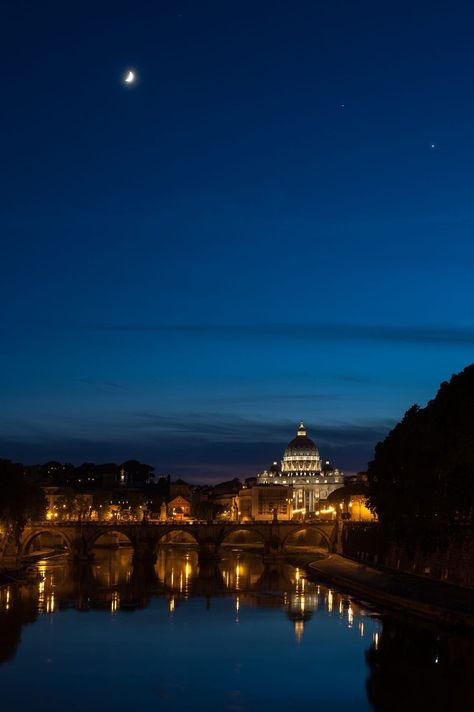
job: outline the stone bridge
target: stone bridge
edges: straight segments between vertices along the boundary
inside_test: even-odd
[[[293,522],[225,523],[172,523],[150,522],[135,523],[74,522],[38,522],[29,524],[24,531],[19,545],[14,552],[10,547],[10,554],[20,559],[27,554],[34,539],[43,533],[55,534],[63,540],[65,548],[76,560],[86,560],[93,557],[92,549],[101,535],[118,533],[128,538],[133,549],[135,560],[156,560],[158,547],[165,536],[174,532],[187,532],[197,544],[200,558],[214,558],[219,556],[221,546],[227,542],[231,543],[233,534],[240,532],[251,532],[256,540],[260,540],[264,554],[268,558],[283,556],[290,537],[298,532],[309,531],[316,532],[320,537],[322,545],[329,551],[336,551],[339,539],[337,522],[297,523]]]

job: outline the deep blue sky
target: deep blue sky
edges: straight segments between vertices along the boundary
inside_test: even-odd
[[[158,471],[205,479],[252,474],[278,457],[302,417],[325,456],[348,472],[364,468],[375,444],[414,401],[424,405],[444,379],[473,361],[474,5],[469,2],[230,2],[46,2],[0,1],[1,156],[0,217],[1,250],[0,456],[28,462],[51,459],[108,461],[136,457],[156,465]],[[126,88],[121,79],[131,66],[140,80]]]

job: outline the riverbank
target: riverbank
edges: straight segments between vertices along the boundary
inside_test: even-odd
[[[26,572],[40,560],[46,559],[50,559],[64,556],[64,552],[61,552],[51,549],[32,552],[32,553],[27,556],[23,557],[22,561],[13,560],[9,566],[0,566],[0,586],[7,585],[13,583],[21,583],[26,581],[29,577],[25,577]]]
[[[374,568],[332,553],[331,555],[308,564],[308,571],[329,582],[371,602],[424,618],[437,620],[452,625],[463,625],[474,629],[474,590],[464,588],[447,583],[433,581],[417,576]]]

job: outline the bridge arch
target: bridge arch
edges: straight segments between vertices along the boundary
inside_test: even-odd
[[[120,540],[116,541],[117,545],[120,545],[120,543],[125,543],[130,546],[134,548],[135,547],[135,543],[133,539],[128,532],[118,527],[111,527],[105,528],[104,528],[96,532],[89,538],[87,543],[90,550],[98,545],[99,540],[103,537],[108,537],[117,536],[122,538],[126,540],[126,542],[120,542]]]
[[[179,526],[174,527],[172,526],[158,536],[157,541],[157,546],[175,543],[190,544],[198,546],[201,543],[195,531]],[[175,537],[175,541],[172,540],[174,535],[179,535]],[[171,541],[165,541],[168,537]]]
[[[20,556],[24,556],[29,552],[32,542],[42,535],[46,535],[50,536],[53,535],[61,539],[64,543],[69,554],[73,552],[73,544],[71,539],[63,530],[50,527],[45,527],[36,529],[29,533],[27,535],[21,544],[20,551]]]
[[[224,546],[244,544],[258,544],[264,547],[267,542],[263,533],[256,528],[243,526],[238,527],[227,530],[223,533],[219,539],[219,546],[225,545]],[[246,536],[250,535],[253,540],[252,542],[240,541],[238,539],[242,539],[242,535]],[[236,539],[236,541],[232,541],[231,539]]]
[[[301,524],[301,526],[297,527],[290,532],[288,532],[282,541],[282,548],[285,549],[291,545],[290,539],[296,536],[300,533],[309,531],[317,533],[321,538],[327,548],[329,552],[333,550],[333,543],[329,535],[320,527],[316,525],[306,524]]]

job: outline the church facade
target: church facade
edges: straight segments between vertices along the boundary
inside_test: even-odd
[[[292,515],[299,515],[318,514],[329,494],[344,485],[343,473],[337,469],[333,469],[327,461],[322,463],[317,445],[308,437],[303,421],[298,428],[296,436],[288,445],[284,452],[283,458],[280,463],[274,462],[270,468],[257,476],[257,486],[272,485],[280,484],[292,488]]]

